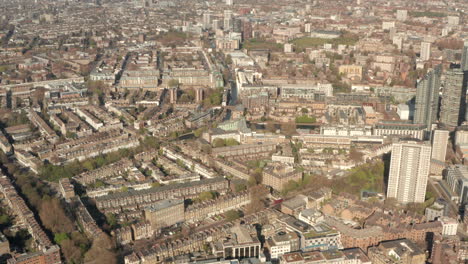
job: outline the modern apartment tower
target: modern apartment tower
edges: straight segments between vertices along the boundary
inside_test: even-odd
[[[448,186],[452,192],[458,195],[459,203],[461,205],[466,205],[468,200],[468,167],[460,164],[456,164],[449,167],[447,169],[445,181],[446,181]]]
[[[408,16],[408,11],[406,10],[397,10],[396,15],[397,20],[402,21],[406,21]]]
[[[390,168],[387,190],[387,198],[395,198],[398,202],[403,204],[412,203],[424,203],[428,177],[430,169],[431,153],[431,146],[426,142],[401,142],[393,144],[392,148]]]
[[[467,39],[464,43],[462,54],[461,65],[461,70],[465,72],[468,72],[468,41]]]
[[[416,124],[425,124],[427,129],[430,129],[432,124],[437,120],[437,115],[439,104],[439,94],[441,71],[441,64],[432,69],[417,83],[416,100],[414,122]]]
[[[224,10],[224,30],[230,30],[232,26],[232,22],[233,14],[232,10]]]
[[[431,55],[431,43],[429,42],[423,42],[421,43],[420,58],[424,61],[426,61],[430,59]]]
[[[203,26],[206,30],[207,29],[211,28],[212,23],[211,14],[209,13],[204,13],[203,16]]]
[[[462,49],[461,68],[461,72],[462,70],[464,74],[463,85],[464,89],[466,90],[468,86],[468,41],[467,39],[464,43],[463,50]],[[464,121],[468,121],[468,108],[465,107],[465,116]]]
[[[443,91],[442,95],[440,115],[440,122],[448,126],[453,127],[460,125],[463,120],[466,106],[466,87],[463,83],[464,79],[464,73],[459,69],[450,69],[445,72],[445,78]]]
[[[449,137],[449,131],[447,130],[434,130],[433,134],[432,135],[432,159],[434,159],[438,161],[445,162],[446,157],[446,153]]]

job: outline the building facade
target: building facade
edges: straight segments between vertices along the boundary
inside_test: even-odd
[[[398,202],[405,204],[408,203],[420,203],[424,202],[428,176],[429,175],[431,155],[431,145],[420,143],[409,143],[397,143],[393,144],[392,149],[390,169],[387,193],[387,198],[396,198]]]
[[[439,90],[440,86],[441,66],[439,65],[434,69],[426,74],[423,79],[419,81],[417,85],[416,98],[415,114],[414,119],[414,123],[419,124],[425,124],[427,128],[430,128],[432,123],[436,121],[437,117],[437,113],[439,105]]]
[[[434,159],[438,161],[445,162],[446,156],[447,147],[449,138],[449,131],[447,130],[435,130],[433,131],[432,140],[432,159]]]
[[[464,76],[463,72],[459,69],[450,69],[445,74],[445,79],[444,86],[441,103],[440,118],[441,122],[448,126],[456,127],[463,121],[464,117],[466,101],[466,86],[463,85]]]

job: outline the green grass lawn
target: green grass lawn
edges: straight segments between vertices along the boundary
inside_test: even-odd
[[[439,17],[446,17],[447,15],[447,14],[439,12],[425,11],[423,12],[417,11],[413,12],[409,12],[410,16],[415,17],[430,17],[434,18]]]
[[[296,51],[300,52],[307,48],[322,46],[325,44],[340,45],[352,45],[356,44],[359,39],[357,36],[348,34],[350,35],[344,35],[338,38],[332,39],[305,37],[304,37],[292,40],[290,43],[293,43]]]
[[[250,50],[261,49],[268,49],[271,51],[282,51],[283,49],[283,45],[272,41],[269,41],[261,39],[252,39],[245,41],[243,44],[243,48],[244,48],[250,51]]]

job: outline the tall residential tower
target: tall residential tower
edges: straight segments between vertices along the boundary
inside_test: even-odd
[[[419,124],[425,124],[428,130],[430,129],[432,124],[437,120],[437,115],[439,104],[439,94],[441,71],[441,65],[437,65],[434,69],[430,71],[419,81],[417,85],[416,98],[415,113],[414,118],[414,123]]]
[[[443,162],[445,162],[446,157],[447,147],[449,139],[449,131],[447,130],[440,130],[438,129],[433,131],[432,138],[432,159]]]
[[[459,69],[450,69],[445,72],[445,77],[441,103],[440,118],[440,122],[448,126],[455,127],[461,124],[464,118],[465,109],[466,103],[466,87],[463,83],[464,77],[464,73]]]
[[[428,143],[408,142],[394,143],[392,147],[390,170],[387,191],[387,198],[396,198],[398,202],[403,204],[412,203],[424,203],[428,177],[430,169],[431,153],[431,147]]]

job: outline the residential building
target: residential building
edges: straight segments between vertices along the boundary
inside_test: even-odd
[[[440,217],[445,216],[448,214],[448,204],[444,199],[440,198],[435,201],[433,205],[430,206],[425,209],[425,216],[428,221],[433,221]]]
[[[59,185],[62,196],[66,199],[68,199],[75,196],[74,188],[72,184],[71,183],[69,178],[64,178],[59,180]]]
[[[430,59],[431,55],[431,43],[427,42],[422,42],[421,45],[420,58],[424,61],[428,61]]]
[[[430,167],[431,153],[431,146],[425,143],[407,142],[401,143],[393,143],[392,150],[390,168],[387,192],[387,198],[394,198],[399,202],[404,204],[411,203],[421,203],[425,201],[425,195]]]
[[[432,140],[432,159],[434,159],[438,161],[445,162],[446,156],[447,147],[449,138],[449,131],[447,130],[435,130],[433,131]]]
[[[451,166],[447,169],[445,180],[447,184],[451,190],[454,194],[458,195],[459,203],[461,205],[465,205],[468,199],[468,167],[460,164],[455,165]]]
[[[398,121],[386,121],[384,120],[374,125],[373,135],[380,136],[397,136],[403,138],[415,138],[413,139],[423,140],[425,137],[426,124],[413,124],[408,122]]]
[[[457,235],[458,221],[455,219],[445,216],[443,218],[442,216],[439,220],[442,224],[442,235],[445,236],[455,236]]]
[[[145,209],[145,218],[151,225],[153,229],[168,227],[184,221],[184,199],[168,199],[153,204]]]
[[[222,257],[226,259],[233,258],[239,258],[258,257],[260,254],[261,244],[257,237],[252,235],[246,227],[240,225],[236,225],[231,228],[229,236],[226,240],[219,240],[214,243],[213,248],[213,253],[217,256]]]
[[[10,245],[8,240],[5,235],[1,232],[0,233],[0,256],[4,255],[5,254],[9,254],[10,252]]]
[[[7,264],[33,264],[38,263],[43,264],[41,263],[50,264],[61,264],[62,262],[60,256],[60,248],[56,245],[48,249],[44,249],[36,252],[22,254],[17,256],[14,256],[6,261]]]
[[[275,235],[270,238],[266,241],[267,245],[265,246],[269,249],[270,257],[273,259],[279,259],[283,254],[299,250],[300,248],[300,237],[294,232],[288,232],[280,231]]]
[[[461,65],[461,69],[463,72],[467,72],[468,70],[468,41],[465,41],[464,44],[462,52]]]
[[[397,10],[396,15],[397,20],[402,21],[406,21],[408,16],[408,11],[406,10]]]
[[[378,246],[369,248],[368,252],[368,256],[372,263],[379,264],[393,263],[406,264],[425,264],[426,256],[424,251],[412,241],[407,239],[400,239],[391,241],[381,242]]]
[[[464,118],[465,109],[466,105],[466,85],[463,84],[464,78],[464,73],[459,69],[451,69],[445,72],[445,77],[444,86],[442,96],[440,114],[440,122],[448,126],[455,127],[461,124]]]
[[[425,124],[428,130],[435,121],[436,121],[437,117],[437,113],[439,105],[439,93],[440,83],[441,69],[441,65],[437,65],[434,69],[429,71],[417,84],[416,99],[414,122],[416,124]]]
[[[295,181],[297,182],[302,179],[302,172],[295,170],[293,167],[285,165],[279,165],[274,166],[269,166],[264,169],[263,174],[263,184],[271,187],[277,191],[281,191],[289,181]]]
[[[341,241],[341,234],[336,230],[324,223],[319,224],[315,225],[308,231],[302,234],[303,238],[303,242],[301,245],[302,251],[313,251],[318,250],[322,251],[331,250],[342,249],[343,247]]]

